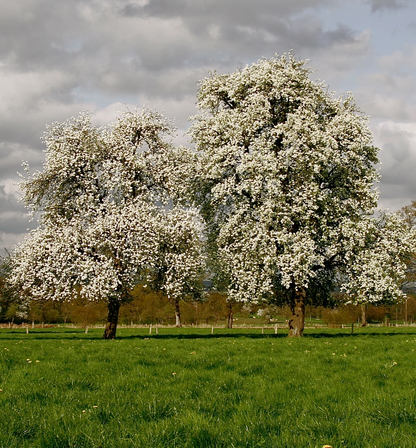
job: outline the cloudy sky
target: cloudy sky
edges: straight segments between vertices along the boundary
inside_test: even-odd
[[[315,77],[325,81],[332,90],[340,94],[351,91],[361,109],[371,117],[371,127],[381,160],[380,207],[396,210],[416,198],[416,2],[412,0],[95,0],[0,0],[0,247],[9,249],[24,236],[30,226],[25,210],[18,200],[19,192],[15,184],[23,161],[28,161],[32,170],[40,168],[43,157],[43,146],[40,140],[46,125],[77,115],[82,110],[90,111],[96,124],[110,123],[125,106],[147,105],[174,119],[179,131],[179,141],[184,144],[189,115],[194,115],[197,83],[211,71],[230,72],[260,59],[293,50],[298,58],[309,59]]]

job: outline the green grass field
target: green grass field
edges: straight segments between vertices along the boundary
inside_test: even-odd
[[[308,330],[303,339],[287,339],[285,335],[246,329],[217,330],[213,336],[210,329],[160,329],[158,335],[149,335],[146,329],[119,329],[116,341],[101,340],[102,330],[90,330],[87,335],[82,330],[57,328],[32,331],[1,329],[0,335],[0,447],[112,447],[320,447],[327,443],[335,447],[413,448],[416,444],[416,328],[378,328],[360,329],[351,335],[349,330]]]

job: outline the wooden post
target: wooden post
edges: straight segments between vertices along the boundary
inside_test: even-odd
[[[152,324],[149,324],[149,334],[153,333],[152,332]]]
[[[156,334],[158,334],[158,324],[156,324]]]
[[[274,333],[277,334],[277,324],[275,324],[274,329]]]
[[[264,326],[263,324],[262,330],[262,334],[264,334]]]
[[[408,303],[407,305],[408,298],[406,298],[405,303],[405,325],[409,324],[408,323],[408,305],[407,307]]]
[[[212,334],[214,334],[214,327],[212,324],[211,333]]]
[[[27,324],[26,326],[26,334],[30,333],[29,332],[29,328]]]
[[[88,332],[88,326],[86,326],[85,330],[85,334],[89,333]]]

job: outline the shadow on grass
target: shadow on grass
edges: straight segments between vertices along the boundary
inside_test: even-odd
[[[269,334],[231,333],[233,334],[192,334],[148,335],[143,336],[139,335],[117,336],[117,339],[194,339],[211,339],[234,338],[263,339],[280,339],[288,337],[287,333]],[[334,334],[328,333],[319,333],[313,334],[307,333],[303,335],[303,339],[317,339],[322,338],[326,339],[343,338],[359,338],[363,337],[386,336],[388,337],[408,335],[412,333],[407,332],[389,333],[381,333],[374,332],[370,333],[338,333]],[[416,330],[413,334],[416,335]]]
[[[412,331],[390,332],[363,332],[359,333],[354,332],[354,334],[349,333],[340,333],[336,334],[326,333],[312,334],[304,335],[304,337],[315,338],[342,338],[347,337],[351,338],[364,337],[373,337],[380,336],[387,337],[416,335],[416,329]]]
[[[159,339],[163,340],[170,339],[207,339],[230,338],[248,338],[252,339],[273,338],[283,338],[287,337],[287,332],[278,334],[247,333],[239,332],[222,333],[218,330],[213,334],[209,333],[185,333],[149,334],[143,331],[139,334],[121,334],[118,332],[115,340],[150,339]],[[27,334],[25,330],[9,330],[5,331],[0,331],[0,340],[14,339],[13,337],[32,339],[52,339],[79,340],[96,340],[103,339],[103,331],[91,330],[87,334],[82,330],[57,331],[33,330]]]
[[[288,334],[261,334],[239,333],[227,333],[223,334],[219,333],[215,333],[213,334],[170,334],[162,335],[160,334],[140,336],[136,335],[121,336],[117,336],[117,339],[171,339],[207,339],[240,338],[258,339],[277,338],[286,338]]]
[[[211,329],[197,329],[184,329],[183,333],[180,329],[174,329],[158,328],[162,334],[149,334],[147,329],[143,328],[137,329],[130,329],[120,328],[115,340],[152,339],[166,340],[169,339],[218,339],[237,338],[260,339],[276,339],[287,338],[287,330],[280,329],[277,334],[272,333],[272,330],[266,330],[263,334],[260,329],[247,329],[243,331],[240,329],[218,329],[217,327],[212,335]],[[100,329],[92,329],[87,333],[82,329],[41,329],[30,330],[28,335],[24,329],[4,329],[0,331],[0,340],[9,340],[18,337],[21,339],[41,339],[90,340],[102,340],[103,331]],[[351,331],[342,331],[331,329],[323,331],[306,330],[303,336],[304,339],[318,339],[355,338],[384,336],[389,337],[416,334],[416,328],[383,330],[375,331],[360,328],[351,333]],[[122,334],[127,330],[131,334]]]

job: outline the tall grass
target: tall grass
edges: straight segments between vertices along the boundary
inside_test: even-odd
[[[257,330],[217,330],[212,336],[209,329],[160,329],[158,335],[150,335],[143,329],[120,329],[116,341],[101,340],[101,330],[82,331],[65,329],[39,330],[26,334],[21,330],[0,330],[0,447],[86,447],[322,447],[325,443],[337,447],[399,447],[414,447],[416,436],[416,329],[371,329],[351,333],[347,330],[309,331],[303,339],[292,339]]]

